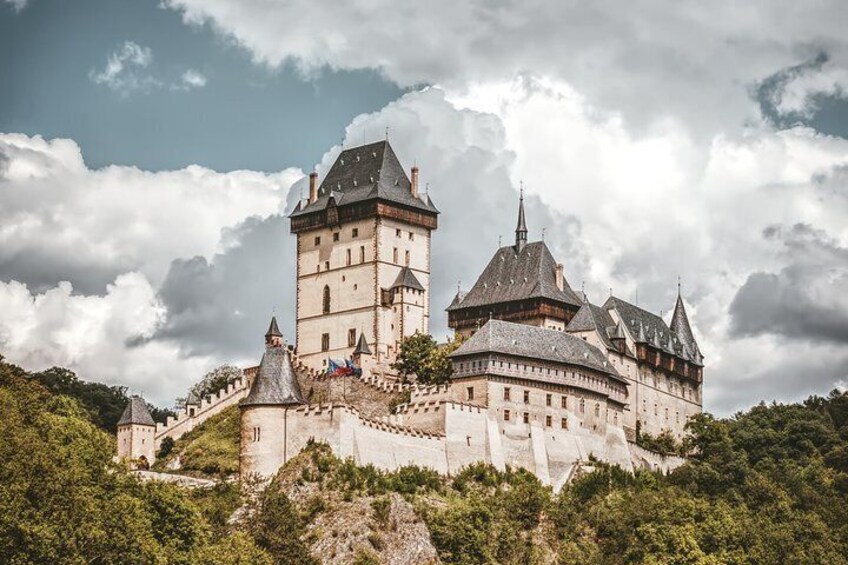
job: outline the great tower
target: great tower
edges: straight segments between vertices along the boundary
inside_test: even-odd
[[[408,176],[387,140],[343,150],[319,186],[316,172],[311,174],[309,200],[299,202],[290,216],[291,230],[297,237],[297,318],[296,349],[301,361],[318,370],[326,367],[328,358],[350,358],[363,337],[371,354],[363,357],[361,363],[371,370],[391,372],[389,365],[395,358],[402,339],[417,332],[427,333],[429,318],[430,253],[431,232],[437,228],[438,212],[428,195],[419,192],[418,169],[414,166]]]

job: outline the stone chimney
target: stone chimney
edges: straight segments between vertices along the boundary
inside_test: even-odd
[[[556,266],[556,270],[555,279],[556,285],[560,291],[564,291],[564,269],[563,264],[559,263]]]
[[[318,190],[317,181],[318,174],[314,171],[309,174],[309,203],[314,203],[317,199],[317,191]]]
[[[414,165],[411,170],[411,193],[413,197],[417,198],[419,193],[418,187],[419,179],[419,170],[417,165]]]

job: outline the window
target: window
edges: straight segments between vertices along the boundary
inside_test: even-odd
[[[614,416],[613,420],[614,425],[618,425],[618,413],[616,412],[614,412]]]
[[[562,418],[561,421],[561,429],[567,430],[568,428],[568,422],[567,418]]]
[[[467,396],[467,400],[471,401],[474,400],[474,388],[473,386],[471,387],[467,387],[466,391],[467,393],[466,398]]]
[[[330,263],[329,261],[325,261],[325,270],[329,270],[330,268]]]
[[[561,401],[561,408],[566,409],[567,409],[567,396],[562,396]]]
[[[314,239],[314,245],[319,247],[321,240],[320,236],[316,236]]]
[[[352,250],[348,249],[346,251],[346,265],[349,266],[350,266],[352,261],[352,256],[351,251]]]
[[[509,421],[510,419],[510,411],[508,410],[504,410],[504,421]]]
[[[323,291],[323,313],[326,314],[330,313],[331,305],[331,300],[330,289],[328,285],[325,285]]]
[[[595,405],[595,416],[598,417],[599,417],[600,413],[600,406],[597,402]]]
[[[339,232],[335,232],[334,234],[333,232],[333,240],[334,242],[338,242],[339,240]]]
[[[360,246],[360,263],[366,262],[365,261],[365,248],[364,246]]]
[[[355,346],[356,342],[356,330],[354,329],[349,329],[348,332],[348,346],[351,347]]]
[[[582,399],[581,397],[579,407],[581,413],[583,413],[585,410],[585,399]]]
[[[656,402],[654,405],[654,414],[655,416],[658,415],[658,408]]]
[[[546,426],[547,427],[551,427],[552,425],[552,417],[551,415],[547,415],[545,420]]]
[[[189,409],[189,414],[192,418],[195,414],[195,407],[194,409],[193,407]]]
[[[259,442],[261,438],[261,429],[258,427],[254,427],[253,430],[253,441],[255,442]]]
[[[410,253],[407,249],[407,251],[405,251],[405,264],[407,267],[410,263]]]
[[[525,390],[523,395],[524,403],[529,403],[530,401],[530,392],[526,390]]]
[[[358,228],[353,228],[352,231],[352,237],[354,238],[358,237],[359,233]]]
[[[552,395],[550,394],[546,394],[546,406],[550,407],[552,404]]]
[[[328,351],[330,347],[330,337],[328,333],[323,333],[321,339],[321,350],[324,351]]]
[[[394,247],[396,248],[393,248],[393,263],[397,264],[398,262],[398,248]]]
[[[510,389],[509,387],[505,387],[503,391],[503,400],[508,401],[510,400]]]
[[[401,229],[396,229],[396,237],[401,237]]]
[[[528,424],[529,422],[529,414],[528,412],[524,412],[523,415],[523,423]]]

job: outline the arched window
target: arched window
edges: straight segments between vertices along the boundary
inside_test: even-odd
[[[330,289],[328,285],[325,285],[323,292],[323,313],[326,314],[330,312],[331,297],[330,296]]]

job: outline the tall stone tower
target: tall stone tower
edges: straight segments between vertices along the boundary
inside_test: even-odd
[[[118,458],[129,461],[134,465],[144,468],[155,463],[155,433],[156,425],[149,412],[146,403],[142,397],[133,395],[117,424]]]
[[[319,187],[316,173],[310,174],[309,200],[300,202],[290,216],[292,233],[297,234],[297,352],[302,362],[318,370],[326,368],[328,358],[340,359],[352,357],[362,334],[371,354],[362,356],[363,367],[386,369],[395,358],[402,339],[415,333],[427,331],[429,318],[430,253],[431,232],[437,228],[437,210],[428,196],[419,192],[417,167],[413,167],[409,178],[387,140],[342,151]]]

